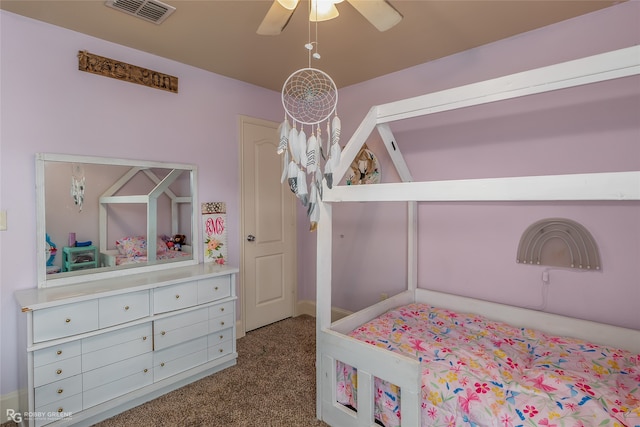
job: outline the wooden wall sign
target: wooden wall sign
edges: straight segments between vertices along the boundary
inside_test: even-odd
[[[79,51],[78,55],[79,63],[79,70],[142,85],[175,93],[178,93],[178,78],[173,76],[111,59],[93,54],[86,51]]]

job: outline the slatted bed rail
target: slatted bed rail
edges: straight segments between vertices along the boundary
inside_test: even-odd
[[[421,367],[419,362],[349,337],[328,329],[320,331],[319,344],[322,349],[321,366],[325,386],[322,393],[324,420],[332,426],[352,426],[367,427],[376,426],[374,418],[374,404],[375,392],[374,381],[376,377],[390,382],[399,387],[403,426],[420,426],[421,390]],[[337,362],[343,362],[357,369],[357,412],[337,402]]]
[[[415,296],[415,301],[462,313],[473,313],[518,327],[537,329],[556,336],[564,336],[582,339],[604,345],[624,349],[640,354],[640,330],[633,329],[555,314],[524,307],[514,306],[424,289],[416,289]]]

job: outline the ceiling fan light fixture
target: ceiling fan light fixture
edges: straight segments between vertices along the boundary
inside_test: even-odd
[[[311,22],[320,22],[325,21],[339,17],[339,12],[335,5],[336,1],[332,0],[311,0],[310,16],[309,18]]]
[[[299,1],[300,0],[277,0],[278,3],[283,7],[288,10],[293,10],[296,8]]]

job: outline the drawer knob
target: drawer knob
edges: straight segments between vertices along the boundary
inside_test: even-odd
[[[162,367],[164,367],[165,363],[163,362],[159,365]]]
[[[218,350],[220,351],[218,352],[223,353],[224,350],[222,348]]]
[[[62,350],[58,350],[56,353],[57,355],[61,355],[62,354]]]
[[[143,340],[144,341],[148,338],[145,336],[142,338]]]
[[[149,372],[148,371],[148,369],[146,368],[142,371],[145,373]]]
[[[58,389],[57,392],[58,394],[62,394],[63,393],[63,389]]]
[[[59,368],[56,372],[56,374],[60,375],[62,372],[61,368],[60,370]]]
[[[221,326],[224,326],[226,324],[224,323],[226,322],[222,321],[220,322]]]
[[[58,413],[61,413],[65,410],[61,407],[57,409]]]
[[[223,306],[220,310],[222,312],[225,310]]]
[[[216,291],[218,291],[219,288],[217,286],[213,289]]]
[[[178,299],[180,298],[180,295],[178,294],[176,294],[175,298]]]
[[[166,333],[166,331],[161,331],[161,335],[164,336]]]
[[[221,340],[225,337],[222,335],[220,335],[219,338]]]
[[[66,318],[65,321],[66,323],[70,323],[71,321],[71,319],[70,318]]]
[[[128,311],[130,307],[128,305],[123,308],[125,309],[123,310]]]

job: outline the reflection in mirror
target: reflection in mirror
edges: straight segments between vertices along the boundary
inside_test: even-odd
[[[194,264],[198,261],[198,243],[196,199],[196,167],[192,165],[50,154],[38,154],[36,158],[38,247],[38,287],[49,287],[133,273]]]

